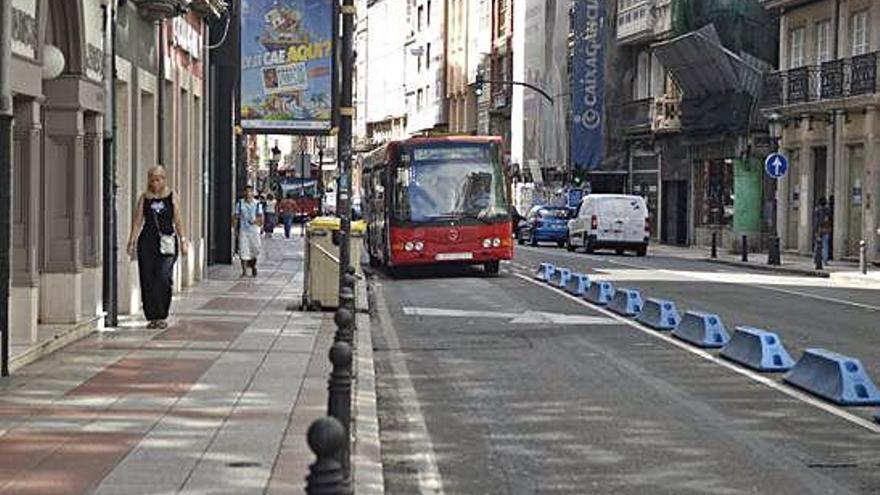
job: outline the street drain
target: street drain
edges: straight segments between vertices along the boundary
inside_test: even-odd
[[[817,469],[833,469],[854,468],[859,468],[859,463],[843,462],[836,463],[832,462],[829,463],[811,463],[807,464],[807,467]]]
[[[243,468],[258,467],[261,465],[259,462],[247,461],[238,461],[234,462],[230,462],[226,464],[227,467],[234,468]]]

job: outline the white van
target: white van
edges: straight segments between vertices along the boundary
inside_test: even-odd
[[[647,207],[644,198],[640,196],[609,194],[593,194],[585,197],[569,223],[568,249],[572,251],[582,246],[589,254],[598,249],[613,249],[620,255],[626,250],[635,251],[638,256],[646,256],[650,235],[650,222]]]

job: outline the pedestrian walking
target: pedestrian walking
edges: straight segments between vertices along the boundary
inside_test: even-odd
[[[149,321],[148,328],[166,328],[172,298],[173,270],[179,251],[184,255],[189,254],[179,204],[173,192],[166,184],[166,172],[163,166],[154,166],[148,172],[148,186],[146,191],[140,195],[135,212],[126,252],[131,256],[137,256],[139,271],[142,304],[145,317]]]
[[[241,277],[246,276],[247,267],[251,268],[253,277],[257,277],[257,261],[261,247],[261,232],[264,219],[262,205],[255,199],[252,186],[247,185],[244,189],[244,196],[237,201],[234,223],[239,235],[239,252],[242,270]]]
[[[265,211],[264,231],[267,237],[271,238],[276,226],[277,211],[277,202],[273,194],[269,193],[266,198],[265,207]]]
[[[827,202],[825,197],[820,197],[818,204],[814,211],[814,224],[816,231],[816,236],[820,242],[821,248],[821,256],[823,265],[827,265],[830,257],[830,243],[833,230],[833,217],[832,212]]]
[[[284,229],[285,238],[289,239],[291,231],[296,205],[295,201],[288,196],[283,198],[278,205],[277,209],[277,213],[280,214]]]

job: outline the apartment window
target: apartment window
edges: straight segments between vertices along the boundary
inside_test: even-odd
[[[431,44],[430,42],[426,44],[425,58],[426,56],[425,65],[426,69],[430,69],[431,63]]]
[[[789,32],[789,68],[791,69],[801,67],[805,65],[804,46],[805,29],[803,27],[794,29]]]
[[[424,12],[424,5],[419,5],[417,11],[418,9],[417,20],[417,31],[420,32],[422,31]]]
[[[421,73],[422,67],[422,56],[421,54],[416,57],[417,59],[417,73]]]
[[[824,20],[816,23],[816,63],[820,64],[831,60],[831,20]]]
[[[417,111],[421,111],[421,110],[423,106],[424,93],[422,89],[417,90]]]
[[[867,53],[869,48],[869,36],[868,13],[866,10],[853,14],[851,25],[851,55],[855,56]]]
[[[432,4],[431,0],[429,0],[427,3],[426,23],[429,28],[431,24]]]

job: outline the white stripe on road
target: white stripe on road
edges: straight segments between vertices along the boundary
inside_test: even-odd
[[[389,359],[396,382],[396,389],[399,395],[400,405],[404,412],[407,431],[407,443],[411,451],[411,455],[407,456],[406,461],[414,466],[418,483],[419,493],[425,495],[444,495],[443,485],[436,459],[435,451],[417,397],[406,362],[403,358],[403,354],[398,352],[390,352]],[[377,290],[377,306],[381,322],[380,326],[390,349],[400,349],[400,343],[384,298],[382,291]]]
[[[728,369],[809,405],[834,415],[855,425],[875,433],[880,433],[880,425],[853,414],[840,407],[825,402],[798,390],[753,371],[739,366],[715,356],[701,349],[692,346],[667,335],[644,326],[634,321],[616,314],[606,309],[591,304],[586,301],[525,275],[514,273],[515,276],[533,284],[558,293],[581,305],[601,313],[643,333],[664,341],[683,350]]]
[[[415,307],[403,307],[404,314],[411,316],[434,317],[463,318],[490,318],[510,320],[510,324],[542,324],[565,325],[603,325],[616,324],[614,320],[602,317],[579,315],[562,314],[528,311],[521,313],[514,313],[487,311],[464,310],[437,308]]]

